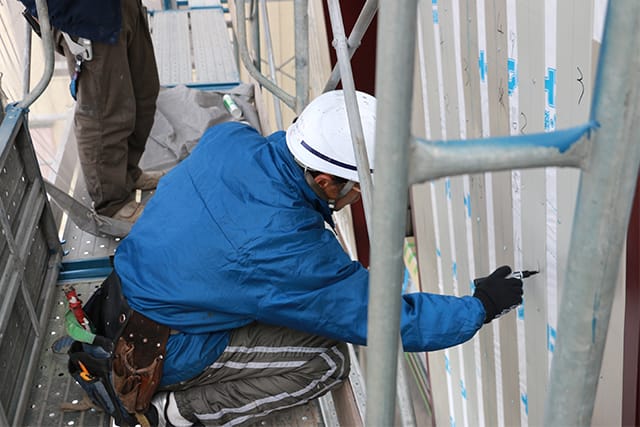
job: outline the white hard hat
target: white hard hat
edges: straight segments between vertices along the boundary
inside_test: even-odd
[[[357,168],[344,97],[343,90],[336,90],[322,94],[307,105],[298,118],[286,131],[286,140],[288,148],[299,163],[310,169],[326,173],[349,180],[359,182]],[[373,170],[374,154],[376,100],[373,96],[357,91],[356,94],[362,125],[369,165]]]

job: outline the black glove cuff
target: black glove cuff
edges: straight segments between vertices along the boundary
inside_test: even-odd
[[[473,296],[479,299],[483,305],[485,310],[486,316],[485,315],[484,325],[492,321],[498,313],[495,304],[491,298],[485,290],[481,288],[476,288]]]

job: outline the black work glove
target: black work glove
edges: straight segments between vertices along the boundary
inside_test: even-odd
[[[522,303],[523,287],[522,279],[506,277],[512,272],[510,266],[502,266],[497,269],[487,277],[475,280],[475,291],[473,295],[481,301],[484,307],[486,314],[484,324],[488,323],[494,319],[501,316]]]

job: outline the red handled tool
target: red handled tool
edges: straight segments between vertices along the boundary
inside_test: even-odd
[[[89,321],[84,312],[82,308],[82,301],[78,297],[76,292],[73,286],[65,284],[62,289],[68,301],[70,310],[72,311],[79,324],[85,329],[90,331],[90,326]]]

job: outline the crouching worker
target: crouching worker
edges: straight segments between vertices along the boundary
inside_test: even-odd
[[[120,290],[127,307],[143,320],[159,326],[156,337],[140,337],[139,326],[120,335],[129,352],[145,339],[161,349],[163,365],[157,391],[148,406],[140,405],[140,411],[151,424],[182,426],[199,425],[238,425],[317,398],[341,384],[350,372],[346,342],[365,346],[367,339],[368,272],[360,263],[351,260],[327,224],[333,226],[332,213],[359,199],[359,183],[342,91],[332,91],[315,98],[287,130],[264,137],[248,125],[231,121],[208,129],[191,155],[162,179],[154,197],[115,254],[115,270],[105,284]],[[430,351],[457,345],[470,339],[482,325],[522,302],[522,281],[508,277],[510,269],[503,266],[478,285],[474,296],[460,297],[419,293],[397,296],[403,300],[401,333],[405,351]],[[361,92],[357,94],[370,164],[374,164],[375,99]]]

